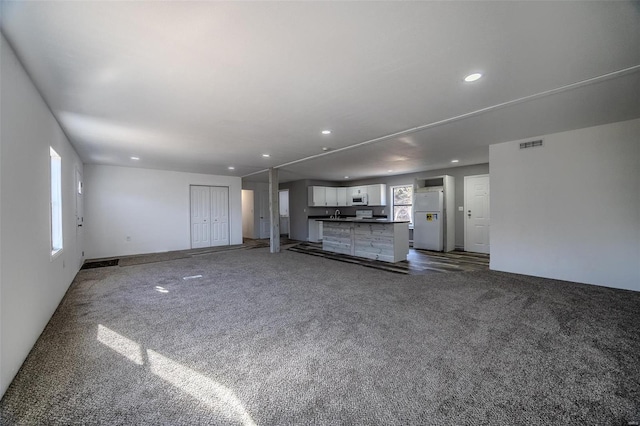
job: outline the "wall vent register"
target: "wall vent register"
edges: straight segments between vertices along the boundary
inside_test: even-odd
[[[520,143],[520,149],[524,149],[528,148],[539,147],[543,146],[543,140],[541,139],[542,140],[538,140]]]

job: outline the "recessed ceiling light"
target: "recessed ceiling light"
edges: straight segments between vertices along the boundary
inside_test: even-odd
[[[267,158],[270,157],[270,154],[262,154],[262,158],[263,157]]]
[[[131,160],[140,160],[140,158],[135,156],[131,156],[131,158],[130,156]]]
[[[228,169],[231,170],[235,170],[235,167],[233,166],[229,166]]]
[[[389,173],[394,171],[390,169],[386,171],[389,172]]]
[[[469,75],[464,78],[464,81],[468,82],[472,82],[476,81],[482,77],[482,74],[480,73],[474,73]]]
[[[348,176],[344,176],[345,179],[348,179],[350,177]]]
[[[450,161],[453,163],[457,163],[460,161],[456,159],[455,159]]]
[[[331,130],[324,130],[323,129],[322,134],[326,135],[331,134]]]

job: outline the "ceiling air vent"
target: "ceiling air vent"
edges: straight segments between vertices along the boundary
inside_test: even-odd
[[[520,149],[530,148],[543,146],[543,140],[541,139],[542,140],[538,140],[520,143]]]

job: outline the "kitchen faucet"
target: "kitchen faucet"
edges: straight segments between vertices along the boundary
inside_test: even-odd
[[[338,217],[339,219],[340,211],[339,209],[336,209],[334,215],[334,216],[337,220]]]

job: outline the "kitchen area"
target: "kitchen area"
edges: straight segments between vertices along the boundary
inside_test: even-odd
[[[308,196],[306,204],[309,212],[308,219],[308,242],[321,242],[323,238],[323,223],[325,219],[342,218],[354,218],[387,219],[387,186],[382,184],[348,187],[336,187],[313,185],[307,187]]]
[[[366,179],[343,181],[311,179],[287,180],[279,184],[279,191],[289,191],[289,240],[304,242],[313,252],[339,256],[354,256],[323,251],[322,247],[326,227],[331,217],[355,219],[379,219],[407,221],[409,254],[408,259],[420,254],[413,250],[433,251],[442,253],[467,251],[465,246],[467,226],[474,218],[470,211],[473,207],[465,208],[467,179],[489,174],[488,163],[400,175],[371,177]],[[255,214],[251,212],[257,226],[258,220],[268,212],[268,183],[254,182],[244,182],[243,189],[253,189],[255,196]],[[248,236],[248,238],[268,238],[268,233],[264,236]],[[389,263],[390,268],[395,263]]]
[[[409,196],[412,204],[417,201],[418,210],[412,213],[410,219],[403,215],[394,215],[394,191],[385,184],[375,184],[347,187],[334,187],[322,185],[307,185],[307,207],[303,210],[308,213],[308,242],[321,243],[323,251],[392,263],[406,260],[411,245],[417,248],[440,251],[451,251],[454,244],[447,244],[448,240],[453,241],[452,224],[446,226],[446,186],[449,191],[453,190],[453,178],[447,176],[437,180],[415,179],[413,190]],[[451,202],[454,196],[448,195]],[[411,223],[413,217],[417,218]]]

